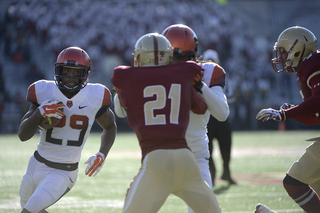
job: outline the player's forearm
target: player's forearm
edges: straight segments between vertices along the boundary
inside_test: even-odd
[[[113,126],[107,129],[103,130],[101,137],[101,145],[99,151],[100,152],[107,156],[112,146],[113,146],[116,135],[117,129],[117,127],[118,126],[114,125]]]
[[[28,140],[33,137],[33,136],[36,132],[38,128],[39,122],[42,117],[38,109],[31,114],[26,114],[22,120],[22,121],[19,127],[18,134],[19,137],[21,141],[24,141]]]
[[[229,107],[227,101],[227,99],[221,87],[219,86],[214,86],[210,88],[205,84],[204,84],[202,88],[202,95],[201,93],[202,98],[207,105],[208,109],[213,117],[214,117],[219,121],[224,121],[228,118],[229,114]]]
[[[293,107],[285,110],[286,119],[290,119],[290,118],[294,119],[298,117],[305,116],[314,116],[317,114],[315,113],[320,113],[320,96],[312,96],[300,104]]]

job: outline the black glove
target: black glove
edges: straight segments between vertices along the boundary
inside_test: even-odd
[[[280,105],[280,110],[283,110],[291,108],[295,106],[295,105],[287,103],[284,103],[281,107]]]
[[[202,94],[202,90],[201,90],[203,86],[203,82],[202,79],[203,75],[202,70],[200,73],[196,75],[193,82],[193,86],[196,90],[198,92]]]

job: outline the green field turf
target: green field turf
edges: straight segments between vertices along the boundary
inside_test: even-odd
[[[260,202],[279,212],[303,212],[288,196],[282,185],[282,179],[292,163],[298,159],[310,143],[304,140],[320,136],[317,131],[258,131],[254,132],[233,132],[233,149],[231,166],[232,174],[238,184],[230,186],[224,181],[217,179],[214,189],[223,213],[252,213],[256,204]],[[85,166],[84,162],[99,149],[100,133],[92,133],[89,138],[84,148],[80,165],[79,177],[75,186],[68,194],[52,207],[48,209],[50,213],[88,213],[111,212],[118,213],[122,212],[122,206],[126,191],[133,177],[137,172],[140,166],[140,151],[136,137],[133,133],[119,133],[103,167],[98,175],[90,178],[84,175]],[[0,212],[20,212],[19,197],[19,187],[21,179],[25,171],[30,157],[33,153],[38,143],[38,136],[26,142],[20,142],[17,135],[0,135],[0,143],[1,149],[0,162]],[[185,203],[175,196],[170,196],[159,212],[164,213],[187,213],[187,207]],[[218,178],[221,175],[221,159],[216,148],[214,155]],[[216,142],[213,146],[218,147]]]

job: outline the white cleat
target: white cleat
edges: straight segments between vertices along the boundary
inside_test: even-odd
[[[269,209],[269,208],[262,204],[257,204],[255,208],[255,209],[254,213],[278,213]]]

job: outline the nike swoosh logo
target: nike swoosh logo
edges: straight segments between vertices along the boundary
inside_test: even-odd
[[[80,109],[87,107],[88,106],[79,106],[79,110]]]

